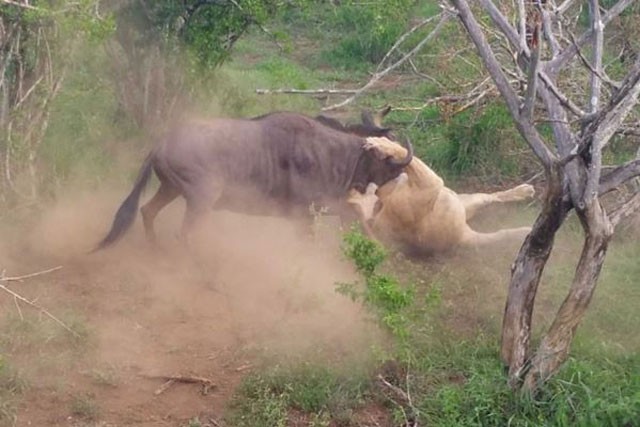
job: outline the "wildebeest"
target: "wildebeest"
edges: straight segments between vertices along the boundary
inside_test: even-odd
[[[344,209],[349,190],[364,192],[369,182],[382,185],[398,176],[412,159],[413,151],[411,144],[407,143],[406,155],[402,159],[382,153],[374,143],[378,138],[365,138],[330,127],[312,118],[296,113],[278,112],[251,119],[222,118],[206,121],[190,120],[172,127],[161,142],[145,159],[132,190],[116,213],[111,230],[95,249],[104,248],[121,238],[133,223],[142,191],[154,170],[160,182],[158,192],[140,209],[148,240],[155,241],[154,220],[160,210],[180,195],[186,200],[186,209],[181,234],[186,238],[196,221],[210,208],[260,215],[292,215],[306,213],[312,203]]]
[[[391,128],[382,126],[381,121],[391,110],[391,106],[387,106],[374,114],[367,110],[362,111],[361,116],[362,123],[356,124],[349,124],[345,125],[336,119],[328,116],[320,115],[316,116],[315,119],[337,130],[338,130],[364,137],[369,137],[373,136],[380,137],[385,137],[391,139],[395,139]]]
[[[510,238],[524,238],[530,231],[531,227],[524,227],[500,230],[493,233],[480,233],[471,229],[467,222],[479,209],[491,203],[525,200],[534,196],[535,190],[531,185],[523,184],[508,190],[490,194],[479,193],[473,194],[458,194],[445,186],[443,180],[423,162],[418,157],[413,157],[401,176],[377,188],[372,184],[365,193],[353,192],[348,201],[358,207],[368,228],[374,237],[399,244],[413,253],[430,253],[446,251],[459,246],[478,246]],[[380,139],[374,142],[378,150],[390,156],[402,157],[406,155],[405,149],[392,141]]]

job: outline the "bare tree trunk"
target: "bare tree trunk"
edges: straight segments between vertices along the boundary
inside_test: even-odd
[[[571,203],[565,195],[561,167],[556,167],[547,175],[547,192],[545,196],[544,206],[535,223],[530,234],[525,241],[512,267],[512,273],[503,321],[501,345],[501,356],[503,361],[509,368],[509,382],[512,387],[519,385],[520,378],[526,365],[531,333],[532,315],[535,298],[542,273],[552,249],[556,233],[564,221],[571,208]]]
[[[554,9],[553,2],[525,2],[520,0],[512,13],[518,16],[518,30],[512,24],[512,20],[502,12],[510,6],[498,8],[493,0],[476,0],[473,6],[480,6],[520,57],[516,65],[500,62],[488,38],[493,33],[479,24],[467,0],[450,0],[513,117],[517,129],[541,162],[547,173],[547,192],[542,210],[530,234],[525,241],[512,268],[512,275],[503,320],[501,358],[509,368],[509,384],[513,387],[533,391],[557,371],[567,357],[573,336],[584,315],[593,295],[613,229],[621,218],[640,208],[640,194],[631,195],[608,215],[601,206],[599,196],[640,175],[640,162],[631,161],[614,168],[603,176],[603,150],[637,105],[640,94],[640,58],[629,67],[623,80],[617,83],[608,78],[602,65],[605,26],[635,1],[619,0],[607,9],[601,7],[598,0],[589,0],[590,24],[580,37],[563,46],[565,38],[557,38],[551,13],[562,14],[567,10],[562,7]],[[553,246],[554,236],[572,209],[576,210],[585,231],[585,242],[570,290],[551,326],[533,357],[529,354],[533,308],[540,278]],[[584,90],[567,95],[561,85],[572,91],[572,85],[558,80],[559,72],[576,65],[587,69],[588,98],[584,101]],[[546,141],[536,125],[536,106],[539,111],[539,117],[548,122],[553,131],[553,143]],[[509,76],[526,75],[526,94],[517,94],[511,81],[503,70],[510,67]],[[545,39],[549,43],[551,58],[542,60],[539,53]],[[590,42],[592,60],[586,60],[580,49]],[[602,82],[609,85],[610,93],[602,100]],[[573,101],[575,97],[583,98],[584,108]],[[581,126],[577,126],[572,117],[577,117]]]
[[[609,242],[613,234],[613,227],[608,218],[598,199],[594,199],[585,209],[576,211],[585,229],[586,236],[582,252],[570,290],[559,310],[550,329],[544,337],[531,362],[531,367],[527,373],[524,382],[524,389],[532,391],[553,375],[567,358],[571,343],[576,330],[583,319],[595,290],[605,257]]]

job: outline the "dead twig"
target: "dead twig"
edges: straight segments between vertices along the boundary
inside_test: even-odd
[[[399,387],[392,384],[381,375],[379,373],[377,377],[379,384],[389,391],[392,396],[387,395],[388,398],[402,409],[407,422],[406,425],[413,427],[418,427],[418,423],[417,418],[418,412],[412,403],[412,400],[408,392],[406,392]]]
[[[17,1],[11,0],[1,0],[1,3],[22,8],[33,10],[38,10],[36,11],[42,10],[39,8],[31,5],[27,3],[21,3]]]
[[[332,95],[330,94],[344,95],[355,94],[358,90],[342,89],[317,89],[313,90],[295,89],[288,89],[255,89],[256,93],[261,95],[264,94],[293,94],[316,95]]]
[[[372,87],[381,79],[404,63],[419,51],[434,37],[438,34],[448,20],[454,16],[448,10],[439,14],[440,19],[433,30],[425,37],[412,49],[398,60],[383,70],[375,72],[369,81],[363,86],[356,90],[356,92],[351,96],[343,101],[323,108],[322,111],[328,111],[340,108],[352,102],[363,93]]]
[[[245,370],[251,369],[253,367],[252,364],[245,364],[240,366],[235,369],[236,372],[241,372]]]
[[[161,379],[166,381],[158,388],[154,391],[154,395],[159,395],[166,391],[172,385],[177,382],[192,384],[201,384],[202,388],[202,394],[207,395],[212,388],[216,387],[216,384],[211,380],[207,378],[195,376],[190,376],[178,375],[172,376],[139,374],[143,377],[153,379]]]
[[[77,338],[81,338],[80,334],[79,334],[43,307],[35,303],[35,301],[30,301],[12,290],[1,283],[9,280],[6,279],[16,279],[14,278],[8,278],[4,277],[4,270],[0,276],[0,289],[8,293],[13,296],[14,300],[17,304],[17,300],[26,303],[26,304],[35,308],[57,323],[62,327],[73,335]],[[22,276],[21,280],[27,277],[34,277],[40,274],[44,274],[46,272],[40,272],[38,273],[33,273],[32,275],[28,275]],[[21,316],[21,312],[19,311],[19,312]]]
[[[22,281],[23,280],[35,277],[53,272],[59,270],[63,268],[62,266],[57,266],[55,267],[41,271],[20,276],[10,277],[0,277],[0,282]]]

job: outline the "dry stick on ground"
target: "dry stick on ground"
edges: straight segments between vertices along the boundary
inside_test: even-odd
[[[177,382],[195,384],[202,384],[202,394],[207,395],[210,389],[216,387],[216,384],[211,380],[207,378],[195,376],[173,375],[175,376],[159,375],[153,375],[141,374],[139,375],[146,378],[155,379],[161,379],[166,381],[159,388],[154,391],[154,395],[160,395],[169,388],[175,383]]]
[[[406,392],[399,387],[392,384],[379,374],[377,377],[379,383],[391,392],[395,398],[387,397],[388,398],[402,409],[407,422],[412,422],[411,426],[418,427],[418,422],[417,420],[418,412],[413,405],[412,400],[408,392]],[[409,410],[409,415],[408,417],[405,408]]]
[[[0,277],[0,282],[21,281],[26,279],[35,277],[53,272],[59,270],[63,268],[62,266],[57,266],[52,268],[45,270],[20,276],[10,277]]]
[[[312,90],[295,89],[257,89],[255,90],[257,94],[293,94],[316,95],[328,95],[333,94],[342,95],[355,94],[358,90],[342,89],[320,89]]]
[[[303,94],[310,95],[321,94],[352,95],[344,101],[326,107],[321,110],[328,111],[340,108],[352,102],[363,93],[369,89],[389,73],[397,68],[416,54],[429,41],[437,34],[452,15],[448,10],[439,14],[422,21],[402,35],[385,55],[379,64],[376,71],[368,82],[363,86],[358,89],[327,89],[309,90],[287,89],[277,89],[273,90],[265,89],[256,89],[256,93],[261,94]],[[437,17],[441,18],[434,29],[410,51],[402,56],[403,57],[380,72],[381,66],[398,47],[403,42],[414,32]]]
[[[28,277],[33,277],[57,270],[62,267],[56,268],[45,271],[23,276],[17,278],[13,277],[8,278],[4,277],[4,271],[0,274],[0,289],[8,293],[14,297],[14,301],[17,300],[21,301],[37,309],[46,315],[57,323],[73,335],[78,338],[80,338],[80,334],[79,334],[63,322],[48,311],[43,307],[39,305],[32,301],[30,301],[8,288],[1,283],[12,280],[21,280]]]

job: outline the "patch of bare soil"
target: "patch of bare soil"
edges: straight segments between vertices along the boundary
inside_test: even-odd
[[[0,294],[0,306],[9,319],[22,316],[45,332],[22,336],[22,329],[4,325],[8,361],[20,371],[28,386],[19,403],[17,426],[183,426],[196,417],[203,423],[222,423],[225,407],[243,376],[259,367],[266,356],[277,361],[295,357],[356,357],[376,339],[376,329],[367,321],[361,307],[334,291],[336,282],[355,279],[351,266],[341,258],[337,232],[325,223],[316,238],[301,237],[300,228],[282,219],[243,216],[220,212],[212,214],[187,250],[176,238],[182,213],[180,202],[163,213],[158,221],[160,248],[152,250],[143,239],[140,223],[114,248],[92,254],[85,253],[105,234],[122,194],[97,195],[87,192],[60,199],[31,230],[21,230],[12,241],[1,241],[0,254],[8,275],[18,275],[62,264],[61,270],[11,285],[13,289],[38,303],[81,332],[81,338],[74,338],[45,317],[23,305],[19,313],[10,297]],[[198,378],[212,381],[207,390]],[[197,377],[195,383],[181,381]],[[172,375],[177,381],[165,384]]]

